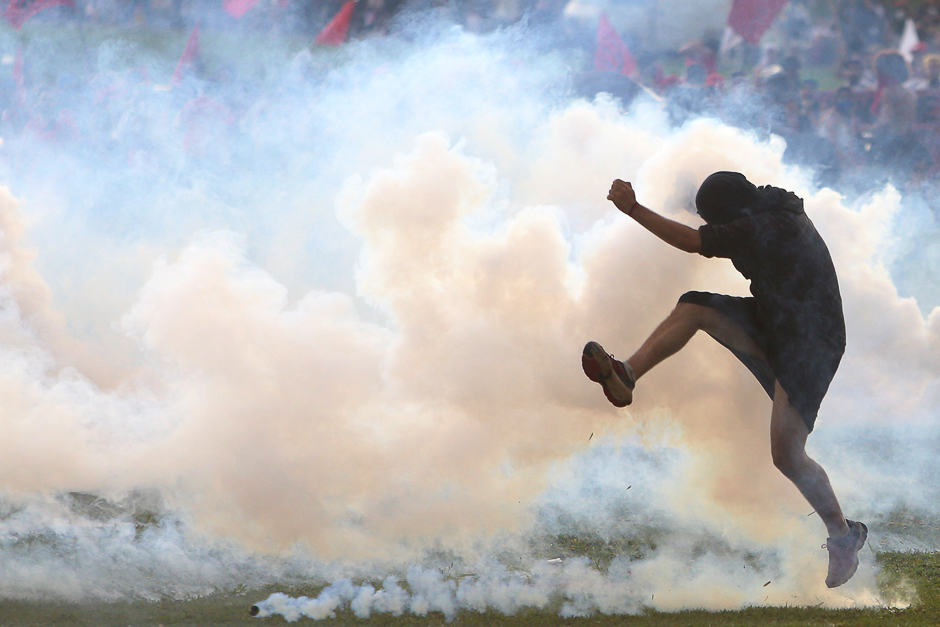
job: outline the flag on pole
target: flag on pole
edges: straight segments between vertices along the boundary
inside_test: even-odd
[[[636,61],[627,45],[610,22],[606,14],[601,12],[597,34],[594,66],[596,70],[616,72],[631,77],[636,71]]]
[[[315,42],[318,45],[329,45],[334,46],[342,44],[345,40],[349,27],[355,5],[355,0],[347,0],[338,12],[316,37]]]
[[[58,5],[63,5],[75,8],[74,0],[11,0],[2,15],[13,29],[19,31],[27,20],[39,12],[47,8]]]
[[[223,9],[233,17],[237,19],[243,16],[252,8],[257,4],[258,0],[223,0]]]
[[[787,0],[734,0],[728,20],[728,25],[744,39],[753,45],[758,45],[761,38],[781,11]]]
[[[192,64],[193,60],[198,56],[200,51],[199,42],[199,30],[197,24],[193,29],[174,72],[171,79],[171,84],[177,84],[182,81],[183,74],[187,67]]]

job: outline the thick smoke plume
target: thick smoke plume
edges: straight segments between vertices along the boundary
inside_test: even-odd
[[[905,205],[895,189],[878,190],[856,207],[781,161],[784,144],[704,119],[673,130],[652,101],[624,111],[609,99],[573,100],[557,90],[567,71],[562,60],[528,47],[513,30],[481,38],[446,29],[415,42],[363,42],[326,70],[301,53],[284,73],[254,86],[262,93],[250,116],[207,143],[205,159],[180,154],[179,135],[152,133],[150,158],[121,173],[98,171],[77,146],[50,152],[31,169],[5,168],[12,191],[0,196],[0,395],[0,484],[5,496],[0,522],[0,593],[7,597],[104,598],[202,595],[210,587],[317,579],[331,584],[316,601],[271,597],[261,611],[323,618],[349,606],[357,615],[556,607],[564,615],[772,603],[848,605],[878,603],[870,557],[847,589],[825,590],[825,529],[769,461],[769,400],[735,358],[704,336],[642,380],[631,409],[615,411],[580,371],[580,348],[592,338],[622,357],[631,353],[687,289],[746,294],[747,285],[730,264],[669,250],[604,200],[612,178],[632,180],[642,202],[693,225],[689,209],[697,184],[713,170],[740,170],[755,182],[796,190],[833,253],[845,300],[849,347],[810,442],[851,515],[879,523],[904,508],[934,517],[938,500],[920,479],[937,471],[930,447],[940,390],[940,309],[925,311],[896,288],[894,220]],[[579,534],[612,543],[627,538],[643,549],[594,562],[558,552],[550,539]],[[177,94],[143,94],[130,110],[151,132]],[[320,71],[317,84],[296,79]],[[889,547],[894,535],[871,537]],[[91,105],[79,92],[74,108]]]

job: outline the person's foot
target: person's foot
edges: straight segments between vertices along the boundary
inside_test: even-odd
[[[629,364],[615,359],[605,351],[601,345],[592,341],[585,345],[582,357],[582,368],[589,379],[601,385],[608,400],[617,407],[623,407],[632,403],[635,384],[636,379]]]
[[[849,530],[847,534],[841,537],[827,539],[826,547],[829,553],[829,564],[826,585],[830,588],[838,587],[847,582],[855,573],[859,564],[858,553],[864,545],[867,538],[868,530],[866,525],[856,521],[846,520]]]

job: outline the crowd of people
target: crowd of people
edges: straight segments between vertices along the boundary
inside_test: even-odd
[[[677,53],[684,63],[683,71],[667,74],[657,59],[641,67],[639,82],[663,98],[673,124],[681,124],[693,117],[708,116],[767,135],[772,133],[786,139],[786,161],[815,169],[817,182],[848,193],[862,192],[889,181],[904,189],[932,189],[935,197],[940,163],[940,24],[937,7],[919,3],[917,10],[889,12],[870,0],[839,2],[838,10],[815,17],[803,3],[790,3],[760,47],[714,38],[691,42]]]
[[[664,81],[660,89],[673,122],[679,124],[693,117],[708,115],[720,117],[727,123],[783,137],[787,144],[785,159],[792,163],[815,168],[819,184],[831,186],[851,186],[866,182],[890,180],[898,185],[922,184],[937,174],[940,161],[940,143],[936,140],[940,129],[940,54],[922,54],[915,72],[901,54],[894,49],[882,49],[867,57],[853,56],[840,61],[835,74],[837,85],[821,90],[817,79],[801,75],[802,63],[798,56],[788,55],[778,63],[761,66],[752,74],[736,73],[727,78],[717,73],[708,74],[702,64],[689,64],[682,80]]]
[[[792,0],[758,46],[709,35],[674,50],[649,50],[627,32],[622,33],[638,60],[630,84],[656,93],[675,126],[699,116],[712,116],[767,136],[773,133],[787,140],[786,161],[814,168],[819,183],[851,194],[890,181],[905,189],[936,189],[940,164],[940,13],[930,2],[887,9],[872,0],[840,0],[827,12],[815,11],[813,2]],[[182,160],[218,167],[232,160],[226,154],[253,142],[225,140],[240,134],[262,143],[265,115],[285,105],[259,93],[230,66],[206,70],[196,55],[190,62],[181,84],[157,86],[144,70],[90,72],[87,77],[62,74],[44,83],[25,75],[20,58],[6,65],[13,73],[0,83],[2,158],[8,167],[24,169],[23,146],[93,143],[96,157],[136,166]],[[591,70],[597,25],[567,22],[564,3],[547,1],[512,3],[517,15],[497,13],[498,4],[481,0],[437,7],[470,31],[523,20],[532,33],[583,59],[584,70]],[[400,5],[393,0],[366,0],[358,4],[348,37],[365,37],[387,32]],[[291,95],[316,90],[317,70],[310,54],[301,53],[284,73],[292,84]],[[315,7],[325,14],[312,21],[320,28],[339,3],[296,3],[299,9]],[[608,76],[593,82],[587,92],[617,91],[622,84]],[[909,21],[918,37],[915,43],[903,41],[903,28]],[[143,0],[128,6],[150,13]],[[273,133],[271,141],[293,141]]]
[[[891,181],[900,187],[923,186],[937,177],[940,160],[940,55],[921,45],[911,64],[894,48],[881,48],[863,55],[851,55],[839,61],[833,72],[832,86],[821,90],[818,79],[802,75],[803,61],[792,53],[775,62],[772,48],[764,51],[765,63],[757,65],[752,73],[736,72],[727,77],[717,72],[708,73],[702,64],[691,62],[685,70],[685,78],[668,77],[658,83],[673,122],[679,124],[695,116],[710,115],[722,118],[725,122],[768,134],[773,133],[787,140],[786,161],[815,169],[819,184],[851,190]]]

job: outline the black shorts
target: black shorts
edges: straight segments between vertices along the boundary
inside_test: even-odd
[[[763,353],[762,358],[748,355],[732,348],[717,338],[714,338],[731,351],[753,374],[771,399],[774,398],[775,385],[778,380],[786,391],[791,405],[799,412],[810,432],[813,430],[819,407],[833,377],[841,357],[841,350],[837,354],[824,342],[806,342],[804,337],[780,337],[781,333],[772,329],[759,313],[754,297],[739,297],[703,292],[692,291],[682,295],[678,302],[695,304],[712,308],[734,320]],[[798,359],[793,357],[794,351],[799,355]]]

